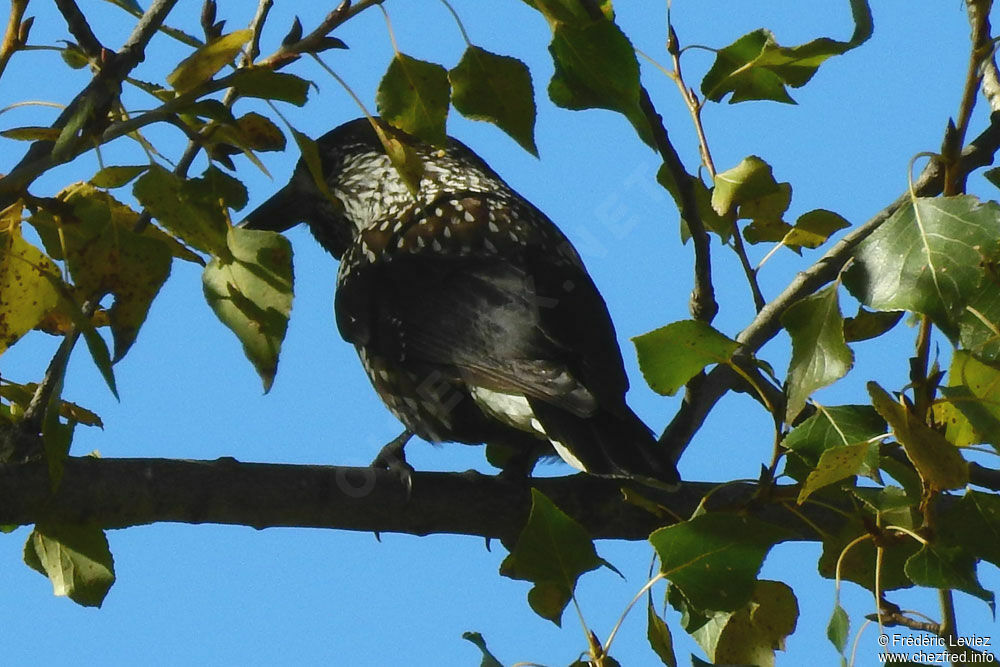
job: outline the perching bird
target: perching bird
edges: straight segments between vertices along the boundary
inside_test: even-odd
[[[431,442],[487,443],[529,470],[538,457],[555,452],[572,466],[595,475],[626,478],[669,487],[680,481],[675,468],[651,432],[624,401],[628,382],[607,307],[571,243],[545,215],[509,187],[477,154],[453,138],[443,147],[430,146],[377,120],[387,132],[413,149],[424,167],[416,198],[390,162],[368,119],[362,117],[332,130],[317,141],[325,181],[340,207],[321,192],[301,159],[289,183],[249,215],[240,226],[279,232],[306,221],[318,242],[340,261],[335,300],[336,321],[343,339],[355,345],[364,368],[381,399],[409,432]]]

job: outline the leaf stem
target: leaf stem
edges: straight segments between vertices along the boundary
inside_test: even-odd
[[[467,32],[458,14],[448,0],[441,0],[441,1],[452,15],[456,22],[463,38],[467,45],[468,46],[473,46]]]

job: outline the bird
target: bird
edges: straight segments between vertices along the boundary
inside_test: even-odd
[[[339,261],[334,302],[336,324],[343,339],[355,346],[366,373],[381,400],[406,428],[391,444],[393,453],[375,460],[383,465],[402,452],[411,434],[433,443],[487,444],[487,459],[505,470],[531,471],[538,459],[558,457],[582,472],[674,490],[680,479],[672,459],[624,399],[629,384],[608,307],[570,241],[546,215],[510,187],[479,155],[451,136],[442,146],[426,143],[376,117],[365,116],[340,125],[316,140],[325,187],[320,187],[303,157],[286,184],[239,223],[240,228],[282,232],[304,221],[317,241]],[[420,162],[419,187],[412,190],[390,160],[374,126],[406,147]]]

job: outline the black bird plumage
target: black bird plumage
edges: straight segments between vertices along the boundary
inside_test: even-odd
[[[326,182],[339,207],[320,191],[302,160],[288,184],[248,216],[241,227],[282,231],[304,220],[318,241],[340,261],[335,302],[336,321],[343,339],[355,345],[366,371],[381,399],[412,433],[432,442],[488,443],[526,462],[555,451],[572,465],[593,474],[636,479],[670,487],[678,482],[678,474],[651,432],[624,402],[628,383],[608,309],[573,246],[544,214],[515,192],[474,152],[453,138],[443,148],[425,144],[383,123],[382,128],[413,149],[424,165],[416,199],[391,164],[368,119],[360,118],[332,130],[317,141]]]

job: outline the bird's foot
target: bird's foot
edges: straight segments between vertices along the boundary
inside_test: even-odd
[[[400,479],[406,490],[407,500],[412,492],[412,476],[415,469],[405,460],[405,446],[413,434],[408,430],[404,430],[401,434],[385,445],[382,448],[369,467],[386,469],[396,474]]]

